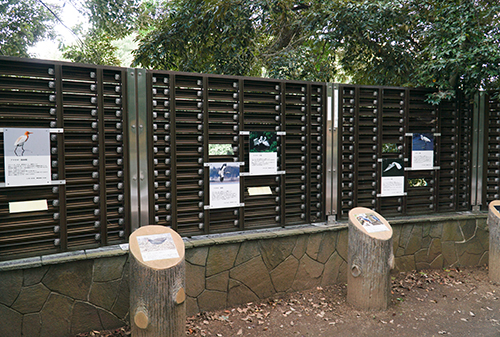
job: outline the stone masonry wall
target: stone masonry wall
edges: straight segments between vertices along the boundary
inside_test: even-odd
[[[302,226],[283,229],[263,230],[190,239],[185,239],[186,251],[186,302],[188,316],[203,311],[218,309],[258,300],[285,293],[345,282],[347,269],[347,229],[345,225]],[[0,262],[0,336],[58,337],[73,336],[80,332],[120,327],[129,321],[128,251],[124,247],[116,246],[92,250],[60,254],[12,261]],[[489,237],[486,222],[486,213],[389,220],[394,230],[393,242],[396,259],[396,271],[403,271],[454,266],[472,266],[486,264],[488,260]]]

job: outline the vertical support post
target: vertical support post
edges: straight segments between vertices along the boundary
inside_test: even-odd
[[[473,211],[479,211],[483,202],[483,173],[484,151],[484,137],[485,113],[486,115],[485,106],[485,93],[483,92],[477,94],[474,100],[472,148],[472,167],[471,190],[471,204]]]
[[[138,126],[137,131],[138,154],[137,158],[138,162],[138,180],[139,202],[139,207],[140,211],[139,216],[139,225],[144,226],[149,224],[149,183],[148,152],[148,139],[150,131],[148,120],[148,99],[149,93],[147,92],[146,69],[136,69],[136,75],[137,84],[136,88],[137,110],[137,122]]]
[[[138,126],[137,119],[137,101],[136,90],[137,84],[136,77],[136,70],[132,68],[127,68],[127,92],[128,109],[127,113],[128,127],[129,161],[129,174],[130,178],[129,182],[130,200],[130,219],[131,223],[130,230],[132,232],[140,226],[139,217],[139,202],[138,181],[139,177],[138,170],[138,162],[137,158],[138,154],[137,133]]]
[[[338,177],[337,173],[338,159],[338,118],[339,90],[338,85],[331,83],[327,83],[327,107],[326,152],[326,213],[328,222],[335,221],[337,213],[338,191]]]

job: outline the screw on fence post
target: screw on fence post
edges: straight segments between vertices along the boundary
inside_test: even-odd
[[[349,212],[348,255],[348,268],[347,279],[348,283],[347,294],[347,301],[359,309],[364,310],[383,310],[387,309],[390,298],[390,270],[394,268],[394,261],[392,238],[393,231],[389,223],[381,216],[377,213],[367,208],[358,207],[353,209]]]
[[[141,227],[132,234],[129,239],[130,253],[130,322],[133,337],[155,337],[159,336],[170,337],[185,335],[186,310],[185,305],[185,261],[184,257],[185,249],[183,240],[176,232],[169,228],[162,226],[151,225]]]
[[[500,283],[500,216],[500,200],[497,200],[490,202],[487,223],[489,230],[489,277],[492,282],[496,283]]]

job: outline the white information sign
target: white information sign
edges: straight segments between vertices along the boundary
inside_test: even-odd
[[[412,150],[411,165],[413,170],[432,170],[434,167],[434,134],[430,133],[414,133],[412,140]]]
[[[42,185],[51,184],[51,168],[50,145],[50,129],[42,129],[34,128],[30,129],[22,128],[4,128],[4,156],[5,182],[6,186],[19,186]]]
[[[373,213],[363,213],[355,215],[356,218],[367,232],[370,233],[389,231],[389,230],[385,224]]]
[[[277,174],[277,152],[254,152],[249,154],[250,166],[250,175],[260,175],[273,174]]]
[[[383,159],[382,164],[381,191],[381,197],[400,196],[404,195],[404,188],[405,184],[404,175],[404,161],[401,159]]]
[[[143,261],[152,261],[157,260],[179,258],[179,255],[176,246],[170,233],[165,233],[161,234],[157,234],[140,236],[137,237],[139,247]]]
[[[240,163],[228,162],[226,163],[209,163],[210,173],[210,209],[219,208],[240,207]]]
[[[250,132],[249,135],[250,146],[249,161],[250,161],[249,170],[250,175],[270,175],[277,174],[277,148],[278,144],[276,132]]]

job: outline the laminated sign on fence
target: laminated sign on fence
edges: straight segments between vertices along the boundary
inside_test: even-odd
[[[51,168],[50,145],[50,129],[3,128],[4,144],[4,153],[5,185],[10,187],[17,186],[42,185],[51,184]]]

